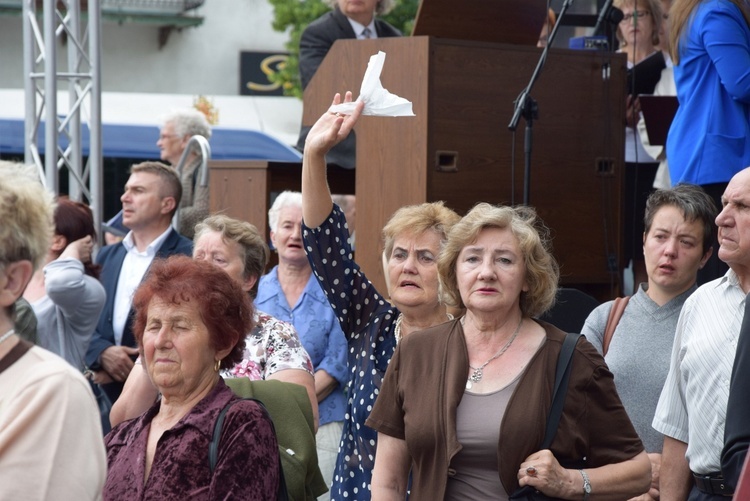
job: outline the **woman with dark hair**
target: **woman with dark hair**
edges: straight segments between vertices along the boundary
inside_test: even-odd
[[[63,197],[58,200],[54,215],[54,235],[46,256],[44,267],[36,271],[23,296],[31,305],[37,318],[37,341],[40,346],[61,356],[78,369],[83,371],[86,351],[106,299],[104,288],[98,280],[100,267],[92,262],[91,255],[96,236],[92,211],[87,205]]]
[[[108,459],[108,477],[103,491],[104,499],[243,499],[268,500],[276,498],[280,481],[278,445],[270,418],[257,401],[239,399],[220,377],[219,370],[231,368],[242,359],[245,335],[253,326],[253,306],[249,297],[237,282],[228,279],[225,272],[209,262],[194,260],[184,256],[175,256],[165,260],[156,260],[132,301],[135,310],[134,331],[145,370],[163,397],[139,418],[120,423],[105,437]],[[209,465],[209,448],[218,416],[227,409],[221,430],[214,468]]]

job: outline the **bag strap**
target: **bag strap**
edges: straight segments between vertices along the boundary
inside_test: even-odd
[[[28,351],[34,346],[27,341],[23,339],[19,339],[18,343],[0,360],[0,372],[1,372],[8,368],[19,359]]]
[[[606,356],[610,344],[619,321],[622,316],[631,296],[617,297],[614,301],[608,317],[605,329],[602,347],[602,356]]]
[[[211,441],[209,445],[209,466],[211,474],[213,474],[217,462],[219,446],[224,420],[228,411],[232,405],[243,400],[249,400],[258,403],[262,410],[265,416],[269,419],[274,436],[277,436],[273,422],[265,406],[260,400],[253,398],[243,398],[230,401],[220,412],[215,423]],[[279,469],[279,485],[277,495],[277,501],[288,501],[289,498],[280,455],[278,465]]]
[[[572,333],[568,333],[563,343],[557,362],[554,389],[552,404],[548,417],[544,440],[540,449],[549,449],[557,431],[567,393],[567,389],[572,365],[572,356],[579,338],[582,334]]]

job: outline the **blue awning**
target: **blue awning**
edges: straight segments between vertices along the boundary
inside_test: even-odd
[[[213,127],[210,142],[213,159],[228,160],[267,160],[291,162],[301,161],[301,155],[298,151],[259,131]],[[110,158],[158,159],[160,154],[156,144],[160,129],[156,126],[102,124],[103,157]],[[19,120],[0,119],[0,154],[24,154],[24,122]],[[88,156],[89,140],[88,129],[83,132],[83,154]],[[44,154],[44,123],[38,133],[40,153]],[[68,143],[67,138],[60,136],[60,146],[64,148]]]

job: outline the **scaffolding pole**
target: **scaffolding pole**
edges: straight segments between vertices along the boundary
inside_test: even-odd
[[[86,26],[82,23],[81,0],[44,0],[42,5],[43,13],[38,13],[38,0],[23,0],[24,76],[25,102],[25,163],[37,165],[40,176],[46,187],[56,195],[60,195],[60,170],[65,169],[68,176],[68,194],[70,198],[89,204],[93,212],[96,228],[101,228],[103,208],[102,146],[101,135],[101,14],[99,1],[83,1],[88,13]],[[58,86],[68,92],[67,109],[61,110],[58,105]],[[67,55],[67,71],[59,71],[58,55]],[[84,166],[84,139],[88,137],[88,160]],[[67,46],[67,51],[58,52],[58,44]],[[42,163],[40,144],[43,144],[44,160]],[[44,132],[41,138],[42,125]]]

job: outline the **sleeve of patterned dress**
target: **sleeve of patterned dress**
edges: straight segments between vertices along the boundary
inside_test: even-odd
[[[313,366],[309,355],[303,346],[293,325],[261,312],[259,318],[259,326],[262,322],[263,337],[265,342],[266,363],[264,379],[279,371],[289,369],[301,369],[313,375]]]
[[[351,247],[348,241],[348,230],[345,225],[346,219],[340,208],[334,204],[331,214],[319,227],[314,229],[303,226],[303,239],[308,258],[314,273],[335,312],[344,333],[348,338],[361,329],[387,302],[361,270],[358,264],[353,260]]]

